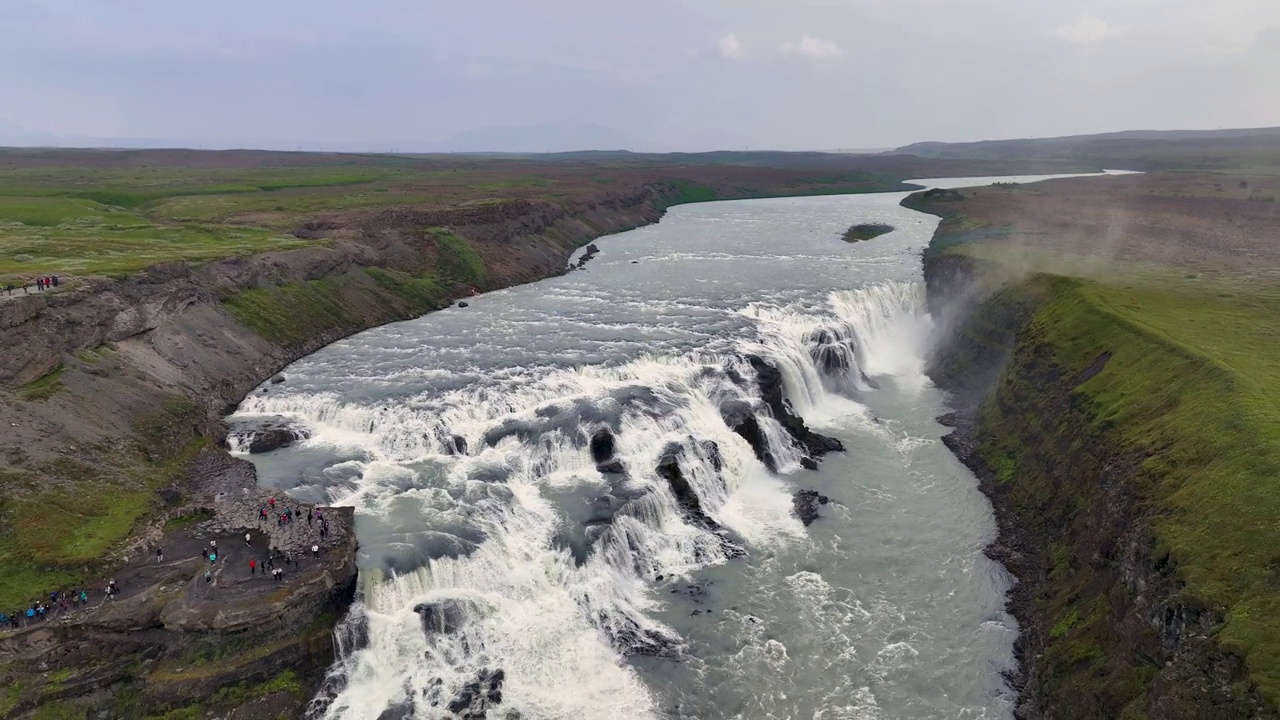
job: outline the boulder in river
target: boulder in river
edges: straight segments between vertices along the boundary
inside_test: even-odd
[[[445,455],[466,455],[468,451],[468,445],[467,441],[464,437],[457,435],[450,435],[445,441]]]
[[[469,307],[469,303],[465,301],[459,301],[456,305],[460,308],[464,308]]]
[[[424,631],[428,636],[436,634],[451,634],[463,625],[466,618],[466,607],[462,601],[446,599],[441,601],[420,603],[412,609],[421,616]]]
[[[613,474],[622,475],[626,474],[626,464],[620,459],[615,457],[597,464],[597,471],[603,474]]]
[[[285,382],[286,378],[283,374],[277,374],[271,378],[270,383],[273,384],[279,384]]]
[[[616,447],[615,439],[612,433],[609,429],[605,428],[597,431],[591,436],[590,443],[590,448],[593,460],[597,463],[605,462],[614,456]]]
[[[869,223],[862,223],[854,225],[847,230],[843,236],[844,241],[852,243],[861,241],[870,240],[893,231],[895,228],[891,225],[880,222],[871,222]]]
[[[777,461],[768,446],[767,438],[754,412],[749,403],[739,400],[729,400],[722,403],[719,408],[722,418],[728,427],[745,440],[752,448],[756,456],[770,472],[777,472]]]
[[[844,447],[840,440],[813,432],[802,419],[793,413],[790,406],[784,395],[782,374],[777,368],[758,356],[748,355],[747,359],[755,372],[758,386],[765,404],[783,427],[810,456],[819,457],[829,452],[843,451]]]
[[[251,454],[259,454],[290,446],[298,440],[308,437],[307,433],[299,428],[287,425],[281,420],[252,429],[249,433],[247,443],[243,443]]]
[[[477,674],[476,679],[466,684],[448,706],[449,712],[468,720],[480,720],[487,717],[488,710],[501,703],[503,698],[502,687],[505,680],[505,672],[500,669],[493,670],[481,669]]]
[[[825,497],[812,490],[800,490],[793,495],[793,512],[806,527],[820,517],[818,509]]]
[[[655,471],[661,477],[666,480],[677,500],[690,514],[708,520],[702,510],[699,497],[687,480],[679,463],[680,446],[672,442],[664,450]]]

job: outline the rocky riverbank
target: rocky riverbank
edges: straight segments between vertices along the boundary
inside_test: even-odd
[[[1195,558],[1175,550],[1177,505],[1162,490],[1177,476],[1180,448],[1197,443],[1193,435],[1175,436],[1170,415],[1195,385],[1216,383],[1219,371],[1182,347],[1118,316],[1099,298],[1110,297],[1108,287],[1075,277],[1013,269],[1000,258],[1029,257],[1025,247],[1003,249],[1000,254],[954,250],[966,243],[1007,242],[1011,232],[1004,215],[979,216],[961,193],[917,193],[903,204],[945,217],[923,262],[930,310],[942,331],[928,369],[937,384],[949,392],[955,412],[943,419],[956,429],[943,440],[974,473],[992,504],[1000,533],[987,551],[1018,579],[1008,603],[1021,628],[1015,648],[1021,670],[1011,679],[1019,695],[1019,718],[1175,717],[1238,718],[1273,717],[1277,710],[1259,685],[1268,667],[1256,655],[1264,650],[1224,639],[1242,633],[1222,595],[1215,597],[1188,568]],[[1179,357],[1175,373],[1164,382],[1166,400],[1134,417],[1124,413],[1141,402],[1131,398],[1112,406],[1111,395],[1153,380],[1152,357]],[[1221,418],[1204,417],[1196,433],[1210,433]],[[1146,444],[1152,428],[1160,428],[1162,446]],[[1207,507],[1201,507],[1200,524],[1216,523]],[[1119,250],[1145,251],[1134,243]]]
[[[10,397],[0,405],[0,423],[9,433],[0,473],[14,481],[7,503],[21,527],[66,527],[66,517],[85,524],[86,503],[67,516],[67,499],[80,494],[126,498],[128,502],[94,501],[113,533],[93,538],[107,552],[97,557],[78,556],[65,544],[52,547],[45,562],[82,562],[84,567],[37,570],[28,581],[32,603],[67,584],[89,587],[90,608],[55,615],[33,627],[0,634],[0,676],[13,688],[0,703],[0,717],[21,717],[55,708],[73,718],[89,708],[104,709],[101,717],[138,718],[182,708],[259,717],[257,707],[297,717],[333,655],[331,630],[354,594],[356,543],[350,510],[287,504],[303,517],[312,510],[312,525],[259,522],[256,512],[269,501],[249,465],[218,448],[227,431],[220,418],[261,382],[295,359],[359,330],[435,310],[474,292],[528,282],[564,272],[569,254],[594,238],[659,220],[671,189],[643,187],[565,206],[520,200],[447,210],[381,210],[313,218],[295,233],[327,241],[326,245],[193,265],[176,262],[123,278],[77,278],[62,292],[18,297],[0,305],[0,329],[22,352],[0,353],[0,385]],[[247,561],[264,562],[276,548],[275,567],[287,552],[301,564],[286,568],[282,583],[250,570]],[[227,551],[211,566],[198,552],[213,538]],[[330,533],[320,542],[315,512],[324,512]],[[105,601],[102,588],[115,578],[121,594]]]

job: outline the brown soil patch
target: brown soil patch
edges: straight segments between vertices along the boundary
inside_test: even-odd
[[[1009,250],[1011,246],[1044,249],[1091,257],[1095,262],[1138,261],[1202,272],[1222,271],[1234,274],[1267,275],[1280,273],[1280,176],[1253,177],[1207,173],[1168,173],[1107,178],[1066,179],[1023,186],[998,186],[965,191],[964,214],[977,219],[998,219],[998,226],[1009,232],[1006,238],[983,241]]]

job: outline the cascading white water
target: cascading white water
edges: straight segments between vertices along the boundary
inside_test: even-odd
[[[782,307],[759,302],[740,311],[756,328],[730,352],[644,357],[619,365],[529,371],[505,387],[479,386],[373,404],[354,403],[331,393],[252,395],[233,420],[278,415],[305,429],[310,446],[358,447],[366,458],[325,469],[342,478],[330,501],[355,506],[360,515],[385,515],[400,503],[416,503],[424,526],[462,529],[461,551],[416,557],[403,572],[364,572],[359,603],[346,623],[361,625],[366,643],[345,643],[335,670],[337,697],[316,703],[315,714],[330,718],[377,718],[389,708],[435,718],[473,684],[502,670],[501,700],[490,717],[514,710],[526,718],[656,717],[659,704],[623,658],[626,652],[679,654],[680,634],[652,616],[662,602],[653,581],[727,562],[739,543],[751,550],[804,537],[782,482],[769,476],[747,442],[726,424],[721,409],[730,401],[751,407],[780,472],[796,470],[804,453],[762,405],[745,355],[756,355],[780,370],[789,402],[805,418],[864,412],[853,398],[871,388],[870,375],[918,376],[928,320],[917,283],[884,282],[831,295],[823,308]],[[609,427],[626,475],[599,473],[587,449],[592,432]],[[656,468],[672,456],[696,499],[695,512]],[[585,500],[584,517],[569,517],[559,497],[567,492]],[[232,433],[231,447],[244,448],[248,435]]]

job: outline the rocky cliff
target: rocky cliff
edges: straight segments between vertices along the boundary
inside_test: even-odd
[[[95,589],[95,612],[80,611],[0,636],[0,675],[12,688],[0,701],[0,717],[23,717],[40,712],[80,717],[91,708],[102,717],[142,717],[165,712],[233,713],[227,717],[295,717],[333,656],[331,630],[354,593],[356,545],[350,512],[333,511],[328,519],[334,530],[319,559],[279,587],[252,578],[246,561],[262,562],[271,548],[254,546],[233,551],[234,568],[209,577],[207,594],[196,539],[235,538],[246,526],[256,534],[256,506],[264,503],[248,463],[236,462],[216,447],[225,432],[220,418],[257,385],[293,360],[360,330],[445,307],[457,297],[561,274],[572,252],[596,237],[656,222],[679,192],[660,184],[563,204],[527,200],[489,201],[446,209],[387,209],[313,217],[293,232],[318,244],[305,248],[193,265],[169,263],[126,278],[85,278],[56,292],[0,298],[0,328],[11,351],[0,354],[0,420],[9,432],[0,477],[13,480],[13,495],[0,503],[0,512],[13,512],[23,526],[59,522],[68,498],[83,493],[129,499],[100,503],[115,535],[94,536],[106,552],[93,558],[59,545],[30,564],[33,602],[69,578]],[[104,602],[100,585],[114,575],[127,590],[119,602]],[[181,560],[155,564],[150,553],[165,545],[184,548]]]
[[[1018,718],[1246,718],[1275,716],[1276,706],[1259,692],[1241,647],[1221,641],[1230,609],[1210,600],[1187,583],[1186,574],[1167,540],[1163,490],[1170,483],[1169,461],[1157,445],[1134,442],[1134,424],[1160,422],[1150,411],[1139,419],[1118,416],[1102,401],[1145,356],[1183,352],[1155,335],[1106,314],[1081,280],[1053,275],[1017,275],[991,261],[951,250],[974,237],[974,223],[962,222],[953,205],[962,196],[934,197],[916,194],[904,204],[946,217],[924,259],[929,305],[942,330],[930,362],[930,375],[949,393],[956,413],[946,420],[956,428],[943,441],[975,472],[994,509],[1000,536],[987,551],[1018,579],[1008,603],[1021,628],[1015,648],[1021,671],[1012,680],[1019,693]],[[1178,381],[1196,382],[1190,371]]]

